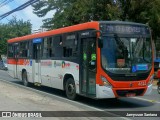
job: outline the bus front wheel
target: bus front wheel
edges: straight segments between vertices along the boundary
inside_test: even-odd
[[[71,78],[70,78],[66,81],[65,88],[66,94],[68,99],[73,100],[75,100],[77,97],[75,84],[74,80]]]
[[[22,79],[24,86],[27,86],[25,87],[29,86],[29,83],[27,77],[27,72],[25,70],[22,74]]]

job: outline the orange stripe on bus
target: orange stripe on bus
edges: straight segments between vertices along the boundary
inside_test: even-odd
[[[41,33],[34,34],[21,37],[19,37],[8,40],[8,43],[16,42],[26,40],[32,40],[30,39],[45,37],[54,35],[59,34],[70,32],[81,31],[79,30],[94,29],[99,30],[99,22],[93,21],[95,22],[90,22],[76,25],[63,28],[58,29],[45,32]]]
[[[19,60],[12,59],[8,59],[7,62],[8,64],[19,65],[28,65],[29,64],[29,60],[27,59],[17,59]]]

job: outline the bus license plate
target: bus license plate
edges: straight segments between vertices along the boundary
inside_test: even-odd
[[[137,95],[134,93],[128,93],[127,92],[126,97],[133,97]]]

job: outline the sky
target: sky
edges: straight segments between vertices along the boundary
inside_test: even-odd
[[[32,6],[28,6],[28,7],[22,10],[15,12],[11,14],[5,18],[1,20],[0,19],[0,23],[7,23],[11,18],[12,20],[13,16],[16,16],[17,19],[23,19],[25,21],[30,20],[30,21],[32,25],[32,31],[34,31],[40,29],[40,27],[41,27],[43,23],[42,22],[43,19],[47,18],[51,18],[53,15],[54,14],[53,11],[48,13],[45,17],[41,17],[43,18],[37,16],[33,13],[33,9]],[[13,1],[2,7],[0,7],[0,15],[1,15],[14,9],[18,7],[28,1],[30,0],[13,0]],[[0,0],[1,3],[4,0]]]

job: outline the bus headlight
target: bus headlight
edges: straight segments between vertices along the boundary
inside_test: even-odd
[[[101,81],[102,79],[103,83],[104,86],[112,88],[112,86],[104,76],[101,76]]]
[[[149,83],[148,81],[148,86],[151,85],[154,79],[154,75],[153,74],[150,78]]]

